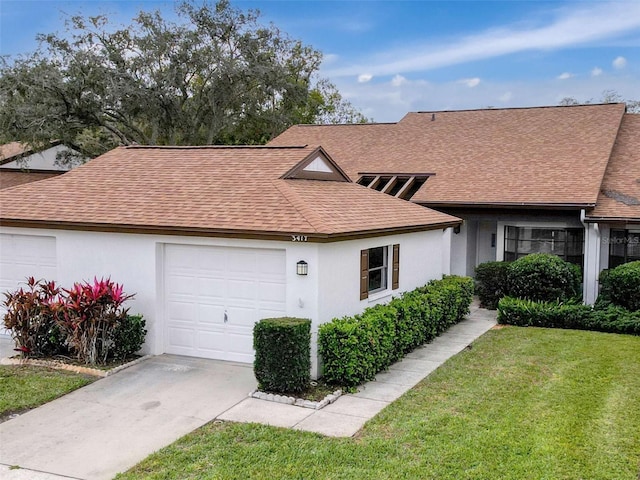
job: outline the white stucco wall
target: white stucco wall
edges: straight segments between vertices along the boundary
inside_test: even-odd
[[[469,232],[466,220],[461,226],[458,233],[453,232],[451,236],[450,266],[450,274],[466,276],[467,260],[467,252],[468,238]]]
[[[431,279],[440,278],[443,273],[443,264],[449,264],[449,236],[440,229],[432,231],[323,244],[298,242],[129,234],[40,229],[2,228],[2,233],[56,237],[57,278],[51,278],[66,288],[77,282],[106,276],[123,285],[126,293],[135,293],[135,298],[129,301],[130,312],[145,315],[148,331],[144,353],[163,354],[165,342],[163,283],[163,249],[166,244],[179,244],[228,247],[281,249],[286,252],[286,312],[288,316],[308,318],[312,321],[312,346],[313,376],[318,374],[316,339],[319,324],[340,316],[356,314],[371,304],[389,301],[392,296],[424,284]],[[394,244],[400,244],[400,289],[383,292],[363,301],[359,301],[360,271],[360,249]],[[308,276],[296,275],[296,264],[301,259],[308,263]]]
[[[360,313],[367,307],[375,304],[388,302],[394,296],[423,285],[433,278],[441,278],[443,273],[442,256],[448,253],[443,240],[443,231],[439,229],[425,232],[379,237],[320,245],[319,312],[319,318],[322,323],[338,317]],[[360,300],[360,250],[383,246],[389,246],[388,290],[372,295],[366,300]],[[399,290],[391,290],[391,250],[393,244],[400,244]]]

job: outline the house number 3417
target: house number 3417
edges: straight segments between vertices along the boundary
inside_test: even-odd
[[[308,241],[308,237],[305,235],[292,235],[292,241],[295,242],[306,242]]]

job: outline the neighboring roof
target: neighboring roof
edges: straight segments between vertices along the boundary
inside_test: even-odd
[[[58,176],[64,172],[45,172],[41,171],[35,172],[27,172],[19,170],[12,170],[0,169],[0,190],[3,189],[34,182],[53,177]]]
[[[351,236],[370,236],[396,232],[442,228],[460,223],[459,219],[388,196],[347,181],[284,179],[280,177],[320,154],[333,164],[328,155],[317,147],[150,147],[133,146],[117,148],[57,178],[0,191],[0,225],[152,233],[167,233],[218,236],[268,237],[291,239],[291,235],[307,235],[309,241],[328,241]]]
[[[300,125],[292,127],[272,141],[269,145],[291,145],[320,144],[332,153],[333,157],[355,182],[363,172],[387,172],[391,173],[434,172],[410,201],[435,206],[456,205],[491,206],[511,206],[588,207],[595,205],[605,170],[625,108],[625,104],[606,104],[563,107],[544,107],[408,113],[399,123],[313,126]]]
[[[621,126],[604,179],[596,207],[587,216],[587,221],[610,220],[615,220],[632,223],[640,223],[640,114],[625,114]]]
[[[7,163],[11,161],[15,158],[31,152],[32,151],[31,147],[26,144],[19,142],[11,142],[6,144],[0,145],[0,165]]]

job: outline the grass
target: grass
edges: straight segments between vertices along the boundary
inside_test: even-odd
[[[315,434],[252,424],[210,423],[154,454],[118,479],[226,479],[230,478],[345,479],[594,479],[637,480],[640,472],[640,337],[579,331],[508,327],[491,331],[474,343],[473,348],[454,357],[368,423],[357,437],[348,439],[328,438]]]
[[[41,405],[90,383],[96,379],[95,377],[41,367],[27,366],[0,366],[0,421],[6,420],[9,416]]]

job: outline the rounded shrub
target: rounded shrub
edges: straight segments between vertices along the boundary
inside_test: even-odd
[[[253,333],[254,347],[256,353],[254,363],[254,372],[260,390],[278,393],[297,393],[308,387],[310,380],[310,343],[311,339],[310,330],[311,322],[307,319],[285,317],[264,319],[255,324]]]
[[[498,303],[504,296],[508,295],[507,281],[507,277],[509,262],[493,261],[480,264],[475,268],[475,292],[478,296],[480,301],[481,307],[493,310],[497,308]]]
[[[640,310],[640,261],[635,261],[620,265],[613,269],[601,272],[600,277],[600,281],[601,289],[597,304],[597,306],[611,304],[625,308],[632,311]]]
[[[562,301],[579,298],[580,294],[581,273],[579,267],[563,260],[555,255],[539,253],[534,253],[521,258],[511,263],[508,268],[507,277],[508,290],[510,296],[538,301]]]

